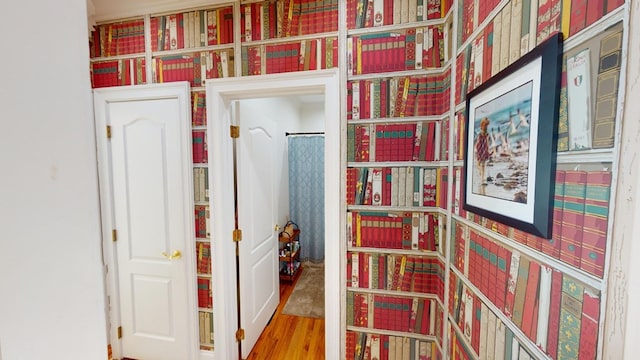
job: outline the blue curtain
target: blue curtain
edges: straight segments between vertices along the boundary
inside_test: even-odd
[[[290,219],[300,227],[301,261],[324,262],[324,223],[324,211],[325,207],[324,200],[324,136],[288,136],[288,145],[289,185]]]

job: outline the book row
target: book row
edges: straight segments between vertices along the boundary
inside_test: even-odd
[[[382,330],[387,330],[434,336],[436,316],[442,314],[436,314],[437,303],[435,299],[412,297],[400,297],[354,292],[348,291],[347,296],[347,326],[352,326]]]
[[[232,50],[222,50],[218,51],[208,51],[185,54],[161,56],[152,59],[153,78],[155,83],[160,83],[176,81],[189,81],[192,87],[197,87],[204,86],[206,79],[226,77],[234,76],[234,58]]]
[[[426,122],[383,124],[347,124],[347,162],[363,162],[408,161],[440,161],[440,141],[444,136],[441,121],[424,121]]]
[[[441,355],[439,347],[434,341],[418,339],[407,337],[379,334],[375,334],[351,331],[347,331],[346,336],[346,359],[361,360],[425,360],[440,359]]]
[[[531,25],[532,35],[531,40],[522,40],[530,43],[532,47],[540,43],[555,32],[561,31],[565,40],[589,26],[608,13],[613,11],[625,2],[621,0],[575,0],[571,1],[551,0],[524,0],[522,1],[513,1],[506,6],[510,8],[511,18],[515,23],[514,28],[521,27],[523,31]],[[486,18],[499,2],[498,1],[464,0],[458,9],[460,21],[458,25],[459,44],[465,41],[471,34]]]
[[[465,100],[466,94],[482,83],[490,78],[554,34],[561,31],[565,39],[590,25],[602,16],[603,12],[611,12],[624,2],[615,0],[605,4],[603,0],[581,1],[539,0],[527,0],[525,1],[512,1],[506,4],[490,23],[467,46],[457,57],[456,90],[455,98],[457,104]],[[474,9],[483,7],[485,2],[476,0],[465,0],[466,5],[458,9],[474,15],[465,15],[466,22],[458,24],[462,29],[457,32],[463,42],[481,20]],[[610,61],[604,64],[604,71],[617,68],[619,73],[621,34],[608,41],[608,46],[604,46],[605,54]],[[613,79],[614,75],[609,75],[602,87],[607,89],[606,93],[611,96],[614,88],[617,92],[617,80]],[[615,103],[602,103],[601,113],[615,114]],[[586,102],[581,100],[576,111],[584,112],[593,107],[587,97]],[[577,88],[579,84],[583,94],[592,88],[588,82],[574,82]],[[599,132],[612,134],[612,130],[605,131],[613,126],[612,121]],[[584,61],[575,63],[585,72]],[[573,81],[568,81],[564,85],[569,85]],[[583,145],[591,149],[591,144]],[[588,113],[586,119],[592,119]],[[613,140],[607,140],[608,145]],[[592,7],[587,8],[590,2]],[[579,91],[576,96],[581,96]],[[581,119],[578,114],[576,119]],[[580,127],[575,129],[581,131]]]
[[[457,57],[457,72],[456,76],[458,87],[455,94],[456,104],[465,100],[466,94],[502,70],[548,38],[560,30],[559,25],[551,32],[547,24],[551,23],[556,24],[556,20],[540,25],[540,31],[536,32],[536,0],[514,1],[508,2],[486,27],[467,46]],[[459,35],[464,39],[469,35],[477,25],[479,14],[473,11],[480,6],[476,0],[469,0],[466,8],[458,10],[469,12],[474,16],[465,16],[466,23],[459,23]],[[494,7],[486,7],[490,11]],[[542,0],[546,3],[552,0]],[[464,30],[460,31],[461,26]]]
[[[146,67],[144,58],[131,58],[129,59],[110,60],[94,62],[90,63],[90,75],[92,88],[96,88],[116,86],[144,84],[147,82],[146,75]]]
[[[144,23],[144,19],[136,19],[128,21],[97,25],[93,30],[89,37],[90,58],[124,55],[140,53],[145,53],[145,44]]]
[[[209,201],[209,187],[208,172],[208,168],[204,167],[197,167],[193,169],[194,191],[194,202],[205,202]]]
[[[347,287],[354,289],[358,288],[422,293],[438,295],[443,300],[443,281],[441,275],[444,267],[442,261],[434,257],[393,254],[350,252],[347,255],[347,272],[349,276],[347,280]]]
[[[408,212],[347,211],[347,217],[348,245],[355,247],[361,247],[414,250],[438,251],[442,242],[440,228],[440,215],[436,213]]]
[[[338,8],[339,2],[335,0],[267,0],[259,2],[250,3],[241,5],[241,27],[242,41],[252,41],[328,32],[338,31]]]
[[[450,0],[347,0],[347,29],[364,28],[398,24],[428,20],[436,20],[445,17],[454,2]]]
[[[208,46],[220,44],[228,44],[233,43],[233,7],[226,7],[224,8],[193,11],[153,17],[150,18],[151,47],[152,51],[172,50],[192,48]]]
[[[609,215],[610,192],[612,176],[610,171],[556,170],[554,187],[552,239],[545,239],[465,211],[462,207],[463,199],[463,184],[461,172],[462,168],[455,168],[453,205],[453,213],[511,239],[598,277],[602,278],[604,274],[604,265],[606,252]]]
[[[575,267],[602,278],[604,273],[604,267],[607,236],[611,180],[612,174],[608,171],[557,170],[556,175],[553,214],[552,243],[551,255]]]
[[[312,39],[283,43],[242,47],[242,75],[256,75],[298,71],[307,70],[314,70],[331,68],[338,66],[338,42],[336,37],[326,37],[328,38]]]
[[[486,359],[508,359],[531,360],[535,359],[520,342],[509,327],[504,324],[485,304],[471,294],[471,296],[460,299],[460,311],[456,323],[461,332],[457,332],[454,326],[450,325],[450,338],[451,358],[463,360]]]
[[[350,35],[347,40],[347,75],[356,75],[395,71],[414,70],[433,68],[438,68],[448,60],[449,54],[447,44],[449,34],[447,29],[437,26],[413,28],[402,30],[360,35]]]
[[[211,246],[210,242],[206,241],[196,241],[196,270],[198,274],[211,274]]]
[[[213,307],[211,282],[211,278],[197,277],[198,307],[201,308],[205,308],[210,309]]]
[[[439,26],[412,28],[400,31],[350,36],[347,43],[349,75],[355,75],[391,71],[414,70],[433,68],[439,68],[449,57],[449,50],[446,43],[448,34]]]
[[[195,232],[196,238],[210,238],[210,216],[209,205],[195,205]]]
[[[447,199],[447,168],[393,167],[375,168],[347,168],[346,180],[347,192],[347,205],[397,206],[406,207],[445,207]]]
[[[622,43],[622,24],[619,23],[580,46],[578,52],[566,54],[563,60],[558,131],[558,151],[568,151],[605,148],[613,147],[621,57]]]
[[[193,162],[197,164],[208,163],[207,130],[192,130],[192,152]]]
[[[563,276],[560,272],[522,256],[516,251],[511,252],[485,238],[471,233],[468,250],[464,248],[465,244],[456,237],[453,263],[462,273],[466,269],[467,278],[480,291],[517,326],[522,330],[524,334],[546,351],[547,340],[551,345],[549,354],[553,354],[557,346],[555,340],[559,334],[551,335],[554,339],[548,339],[546,332],[538,336],[536,332],[542,329],[552,328],[549,306],[559,305],[559,287],[552,289],[552,281],[562,282]],[[569,282],[568,287],[578,286],[576,281],[564,275],[564,281]],[[462,282],[458,281],[458,296],[460,296]],[[596,296],[590,291],[591,297]],[[449,286],[454,286],[452,281]]]
[[[201,348],[211,350],[214,344],[214,321],[212,313],[207,311],[199,311],[199,337]]]
[[[509,300],[504,314],[539,348],[554,359],[596,359],[600,298],[599,293],[589,288],[567,275],[522,257],[515,261],[517,270],[512,271],[508,285],[508,297],[514,298],[513,307],[509,309]],[[462,329],[470,329],[464,331],[464,335],[477,353],[483,358],[483,318],[482,309],[484,305],[467,285],[451,272],[450,283],[450,308],[454,319]],[[493,315],[489,310],[487,314],[490,320]]]
[[[395,117],[441,115],[447,112],[450,93],[450,70],[447,69],[443,74],[435,75],[412,76],[349,81],[347,85],[347,119],[352,120],[386,118]]]
[[[191,94],[192,117],[191,118],[192,122],[192,126],[206,126],[207,123],[206,118],[206,95],[204,91],[192,91]]]

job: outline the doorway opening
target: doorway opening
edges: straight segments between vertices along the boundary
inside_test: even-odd
[[[264,98],[266,93],[272,96],[301,95],[320,95],[324,97],[325,168],[325,253],[325,358],[340,358],[340,302],[340,252],[341,194],[340,133],[339,82],[337,69],[318,71],[227,79],[217,79],[207,83],[207,106],[210,125],[208,132],[211,173],[210,186],[213,192],[210,205],[214,243],[213,248],[213,282],[215,341],[215,354],[217,358],[238,359],[239,355],[235,335],[239,328],[237,304],[237,285],[234,276],[228,276],[235,268],[235,244],[230,240],[235,224],[233,171],[234,148],[233,139],[229,136],[230,126],[234,125],[233,104],[236,100]]]

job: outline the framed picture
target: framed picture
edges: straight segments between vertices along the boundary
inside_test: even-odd
[[[466,104],[466,146],[464,160],[464,209],[541,237],[551,238],[554,182],[555,176],[558,114],[561,75],[562,45],[561,34],[556,34],[468,94]]]

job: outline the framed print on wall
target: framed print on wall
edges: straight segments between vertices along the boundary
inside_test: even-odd
[[[557,131],[562,55],[562,38],[559,32],[468,94],[466,104],[466,122],[464,168],[465,172],[464,209],[541,237],[551,238],[554,184],[556,161]]]

